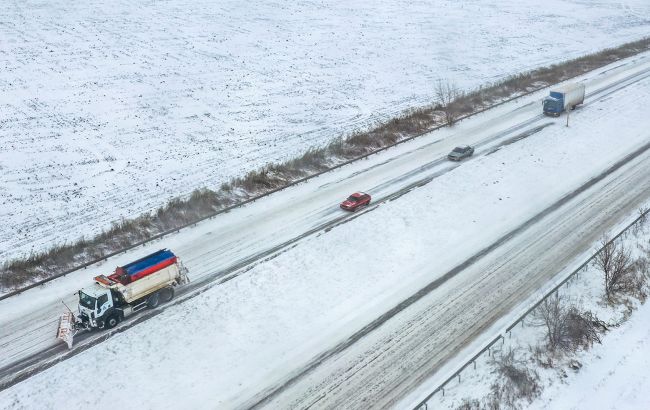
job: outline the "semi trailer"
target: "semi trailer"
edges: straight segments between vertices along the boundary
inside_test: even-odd
[[[543,99],[543,110],[544,114],[552,116],[558,116],[568,109],[574,110],[577,105],[584,103],[585,91],[585,85],[581,83],[570,83],[550,90],[549,96]]]
[[[94,283],[78,291],[78,305],[76,314],[69,310],[60,317],[57,337],[67,343],[71,349],[74,335],[80,330],[103,329],[113,328],[121,321],[129,316],[146,308],[156,308],[159,304],[170,301],[174,296],[174,289],[189,282],[186,269],[175,254],[166,248],[125,265],[117,268],[110,276],[101,275],[94,277]]]

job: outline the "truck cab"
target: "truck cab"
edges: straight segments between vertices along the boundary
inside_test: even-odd
[[[116,311],[116,307],[119,303],[114,292],[96,283],[94,285],[84,288],[78,292],[79,300],[78,308],[79,312],[79,318],[84,326],[88,328],[95,328],[114,327],[121,319],[121,314]]]
[[[543,111],[545,115],[559,116],[564,110],[564,102],[562,96],[553,96],[552,92],[551,95],[544,98],[543,103]]]

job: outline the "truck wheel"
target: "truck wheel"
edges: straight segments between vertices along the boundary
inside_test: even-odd
[[[157,307],[160,303],[160,300],[159,293],[157,292],[149,296],[147,300],[147,306],[152,309]]]
[[[110,329],[116,326],[119,322],[119,320],[117,316],[115,315],[113,315],[106,319],[105,326],[106,329]]]
[[[163,303],[169,302],[173,297],[174,295],[174,289],[170,287],[166,287],[168,288],[163,288],[160,292],[160,297]]]

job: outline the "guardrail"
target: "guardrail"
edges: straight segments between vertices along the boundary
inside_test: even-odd
[[[113,257],[167,236],[189,227],[227,212],[283,190],[289,188],[337,169],[353,163],[415,139],[446,126],[447,125],[439,125],[370,152],[343,162],[316,173],[312,174],[243,201],[219,210],[193,221],[162,232],[151,237],[115,251],[106,254],[99,258],[84,263],[45,279],[40,280],[26,286],[7,293],[0,296],[0,301],[45,284],[79,270],[84,269]],[[489,110],[553,86],[549,85],[541,86],[472,112],[458,117],[457,122],[461,121]],[[584,75],[588,71],[564,78],[562,82]],[[608,63],[609,64],[620,60],[616,60]]]
[[[604,248],[619,239],[622,235],[626,234],[628,230],[648,216],[650,213],[650,208],[641,211],[639,216],[605,244],[577,268],[568,275],[528,309],[509,326],[507,327],[505,332],[509,335],[513,328],[515,328],[519,323],[523,323],[524,319],[549,297],[556,293],[563,285],[567,285],[571,279],[587,268]],[[483,355],[487,351],[489,355],[493,346],[501,339],[502,345],[505,340],[505,336],[501,333],[457,370],[448,378],[436,388],[413,408],[415,410],[429,409],[427,403],[436,393],[442,392],[444,396],[444,388],[448,383],[457,378],[460,383],[461,379],[461,373],[470,365],[476,366],[476,359]]]

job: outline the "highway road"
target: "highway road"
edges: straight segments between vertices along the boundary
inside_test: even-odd
[[[483,331],[549,281],[599,240],[604,231],[612,227],[647,203],[650,195],[650,147],[649,143],[595,178],[466,260],[351,336],[345,341],[329,350],[288,378],[244,404],[243,408],[259,407],[278,408],[338,408],[361,409],[372,403],[374,408],[390,408],[430,376]]]
[[[242,403],[242,408],[268,405],[284,407],[362,408],[370,402],[388,407],[421,382],[489,325],[540,286],[593,243],[605,228],[615,223],[649,197],[650,158],[646,148],[618,164],[556,203],[468,260],[462,261],[440,281],[429,284],[361,329],[352,330],[348,340],[334,347],[325,347],[322,353],[306,366],[273,382],[270,386]],[[45,289],[36,289],[0,302],[0,390],[5,388],[162,312],[165,306],[125,321],[112,331],[80,334],[75,347],[70,351],[54,338],[58,315],[63,311],[62,300],[71,306],[75,304],[74,291],[88,283],[92,277],[164,246],[174,250],[189,269],[193,283],[178,294],[177,303],[194,296],[207,286],[214,286],[246,273],[247,269],[306,238],[354,218],[368,218],[377,206],[401,196],[465,163],[450,163],[444,157],[454,146],[468,144],[476,147],[475,157],[486,155],[559,123],[540,114],[539,96],[532,96],[487,112],[454,128],[437,131],[416,140],[217,217],[172,236],[112,259],[92,269],[72,274]],[[596,71],[586,80],[589,93],[585,107],[650,76],[650,62],[638,57],[605,72]],[[338,209],[337,203],[350,193],[362,189],[373,195],[373,204],[359,213],[349,214]]]

